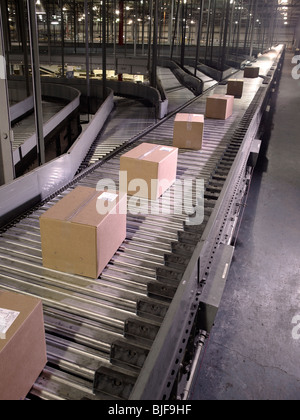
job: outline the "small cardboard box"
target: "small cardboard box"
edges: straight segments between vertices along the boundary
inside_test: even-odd
[[[178,113],[175,118],[174,124],[173,141],[173,146],[176,147],[186,149],[201,150],[202,146],[204,125],[204,115],[198,114]]]
[[[234,100],[234,96],[230,95],[213,94],[207,98],[206,103],[206,110],[205,117],[215,119],[222,119],[224,120],[228,118],[232,115],[233,111]]]
[[[236,98],[241,98],[243,93],[243,91],[244,81],[240,79],[229,79],[227,85],[227,95],[231,95],[235,97]]]
[[[79,186],[57,203],[40,217],[40,223],[43,263],[45,267],[71,274],[76,274],[91,278],[97,278],[125,239],[126,235],[126,224],[127,202],[126,194],[121,193],[98,191],[93,188]]]
[[[147,143],[143,143],[121,156],[120,161],[121,180],[120,187],[121,191],[126,191],[128,195],[132,195],[153,200],[157,199],[175,182],[177,171],[178,148],[173,147]]]
[[[255,67],[249,66],[244,68],[244,78],[257,78],[259,75],[260,68],[259,67]]]
[[[0,341],[0,400],[24,400],[47,363],[46,345],[42,303],[40,299],[34,297],[7,291],[0,291],[0,327],[3,337]]]

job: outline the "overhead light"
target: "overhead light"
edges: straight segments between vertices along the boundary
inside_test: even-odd
[[[59,23],[57,19],[56,15],[53,15],[53,18],[51,22],[52,25],[58,25]]]
[[[41,15],[46,14],[46,13],[42,5],[41,4],[40,0],[37,0],[36,3],[36,13],[37,15]]]

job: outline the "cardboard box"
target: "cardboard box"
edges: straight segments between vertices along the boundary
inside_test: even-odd
[[[125,172],[122,176],[120,187],[121,191],[125,191],[130,195],[155,200],[161,196],[176,180],[178,152],[178,148],[173,147],[147,143],[143,143],[121,156],[120,161],[120,170]]]
[[[173,142],[173,146],[176,147],[186,149],[201,150],[202,146],[203,135],[204,125],[204,115],[198,114],[178,113],[175,118],[174,125]]]
[[[12,292],[4,291],[0,291],[0,323],[4,339],[0,339],[0,400],[20,400],[25,398],[44,368],[47,362],[45,335],[42,303],[40,299],[33,297]]]
[[[234,100],[234,96],[230,95],[213,94],[207,98],[206,103],[206,110],[205,117],[215,119],[222,119],[224,120],[228,118],[232,115],[233,111]]]
[[[126,194],[122,194],[111,192],[98,191],[93,188],[79,186],[42,215],[40,219],[43,265],[48,268],[72,274],[76,274],[92,278],[97,278],[125,239],[126,235],[126,224],[127,202]]]
[[[244,70],[244,77],[247,78],[257,78],[259,75],[260,68],[258,67],[254,67],[250,66],[252,67],[245,67]]]
[[[229,79],[227,85],[227,95],[231,95],[235,97],[236,98],[241,98],[243,93],[243,91],[244,81],[240,79]]]

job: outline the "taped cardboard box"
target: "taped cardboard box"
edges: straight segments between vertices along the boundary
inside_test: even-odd
[[[174,124],[173,141],[173,146],[176,147],[186,149],[201,150],[202,146],[204,125],[204,115],[198,114],[178,113],[175,118]]]
[[[231,95],[235,97],[236,98],[241,98],[243,93],[244,81],[240,79],[229,79],[227,85],[227,95]]]
[[[260,69],[259,67],[255,67],[251,66],[252,67],[245,67],[244,70],[244,78],[255,78],[259,77],[259,73]]]
[[[215,119],[221,119],[225,120],[231,116],[233,112],[234,100],[234,96],[230,95],[213,94],[207,98],[206,103],[206,108],[205,117]]]
[[[0,400],[23,400],[27,395],[47,363],[46,345],[42,303],[40,299],[34,297],[7,291],[0,291],[0,329],[1,333],[0,344]]]
[[[93,188],[79,186],[57,203],[40,217],[40,223],[43,263],[45,267],[71,274],[75,274],[97,279],[126,237],[126,226],[127,198],[125,193],[97,191]]]
[[[147,143],[143,143],[121,156],[120,161],[121,180],[120,185],[120,190],[125,192],[129,195],[153,200],[157,199],[176,181],[178,152],[178,148],[173,147]]]

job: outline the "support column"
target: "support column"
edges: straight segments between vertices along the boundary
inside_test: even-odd
[[[201,41],[202,30],[203,16],[204,4],[204,0],[201,0],[201,7],[199,16],[198,27],[197,39],[196,52],[196,56],[194,73],[195,77],[197,74],[197,69],[199,58],[200,49]]]
[[[251,34],[250,39],[250,43],[249,58],[251,58],[253,54],[253,48],[254,38],[255,24],[257,16],[257,0],[254,0],[253,9],[254,9],[252,23]]]
[[[228,34],[229,21],[230,15],[230,0],[226,0],[226,5],[225,20],[224,27],[223,42],[221,58],[221,65],[220,65],[222,73],[225,69],[225,66],[227,58],[227,54],[228,48],[227,44]]]
[[[134,7],[134,11],[133,28],[133,35],[134,53],[134,57],[136,57],[137,47],[137,12],[138,14],[137,7],[137,2],[135,2]]]
[[[147,66],[150,76],[151,74],[151,57],[152,33],[152,29],[153,11],[153,0],[149,0],[149,15],[150,15],[148,31],[148,62]]]
[[[171,61],[173,58],[173,54],[175,42],[176,34],[177,33],[179,34],[178,26],[179,20],[179,16],[180,0],[177,1],[176,13],[174,27],[172,42],[171,48],[170,51],[170,55]]]
[[[145,21],[144,23],[145,17],[145,3],[143,0],[142,9],[142,55],[144,55],[144,51],[145,35]]]
[[[89,123],[90,113],[90,76],[89,55],[89,22],[88,5],[88,1],[84,0],[84,4],[85,22],[85,49],[86,69],[86,82],[87,96],[87,105],[88,121]]]
[[[157,61],[158,51],[157,47],[158,27],[158,16],[159,4],[159,0],[155,0],[154,7],[154,15],[153,34],[153,38],[152,55],[152,59],[151,80],[151,86],[156,88],[157,82]]]
[[[12,144],[13,134],[11,128],[9,110],[8,87],[7,83],[6,64],[3,37],[2,17],[1,8],[0,9],[0,107],[1,111],[0,116],[0,185],[6,184],[14,179],[14,169],[12,153]]]
[[[65,37],[64,31],[65,33],[64,24],[64,17],[63,4],[63,0],[60,0],[61,18],[61,49],[62,67],[62,72],[61,76],[64,77],[65,77],[65,60],[64,55],[65,47],[64,43]]]
[[[180,57],[181,66],[184,67],[185,55],[185,41],[186,33],[187,15],[187,3],[182,2],[182,12],[181,31],[181,59]]]
[[[106,0],[102,0],[102,79],[103,97],[103,101],[105,101],[106,97],[106,84],[107,86],[106,79],[106,72],[107,68],[106,57],[106,19]]]
[[[213,0],[209,0],[207,11],[207,27],[206,42],[205,49],[204,60],[204,64],[207,64],[207,55],[209,40],[210,28],[211,20],[210,16],[211,6],[211,1]]]
[[[31,92],[30,86],[29,69],[28,51],[27,44],[27,38],[26,23],[24,20],[25,11],[25,7],[24,2],[16,2],[16,8],[18,20],[18,25],[20,33],[21,38],[21,42],[23,54],[24,64],[24,73],[26,86],[26,90],[27,96],[30,96]]]
[[[35,118],[36,131],[37,141],[38,157],[39,165],[43,165],[45,162],[45,148],[43,130],[43,120],[42,103],[41,84],[40,73],[39,50],[38,44],[37,31],[36,10],[35,1],[27,0],[30,44],[31,58],[32,80],[34,102]]]
[[[269,46],[270,48],[273,46],[274,36],[277,18],[278,8],[278,3],[274,0],[273,1],[271,7],[271,20],[269,28],[269,37],[268,42],[269,40],[269,45],[266,46]]]
[[[119,45],[122,46],[124,45],[124,0],[120,0],[119,3]]]

